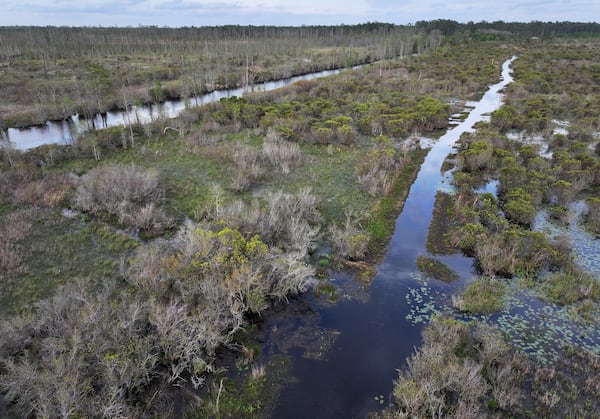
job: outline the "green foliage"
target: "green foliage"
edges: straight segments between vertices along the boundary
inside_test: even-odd
[[[454,196],[440,191],[437,191],[432,218],[428,232],[426,246],[428,252],[433,255],[455,254],[458,250],[451,242],[451,238],[455,230],[458,226],[458,221],[453,206]]]
[[[562,271],[550,274],[544,280],[541,286],[542,292],[549,300],[561,305],[570,305],[583,300],[588,299],[595,301],[600,300],[600,282],[591,275],[576,270],[571,272],[567,271]]]
[[[458,244],[460,248],[464,249],[465,251],[470,252],[474,251],[478,243],[487,236],[487,232],[485,228],[480,224],[474,223],[468,223],[461,227],[458,232],[458,236],[460,237]]]
[[[455,307],[462,311],[473,313],[486,314],[490,314],[502,310],[503,306],[503,301],[507,288],[505,284],[500,280],[492,277],[484,277],[471,281],[460,296],[453,299]]]
[[[468,149],[461,151],[458,155],[459,167],[467,171],[474,171],[484,169],[490,162],[493,152],[493,147],[489,142],[481,140],[470,142]]]
[[[388,195],[380,200],[378,205],[371,211],[369,220],[366,229],[371,239],[368,249],[369,253],[373,255],[377,255],[382,254],[386,247],[388,241],[394,231],[395,221],[404,201],[404,197],[408,194],[409,186],[413,182],[426,155],[426,151],[417,151],[412,154],[411,162],[402,170],[395,183],[394,187]]]
[[[533,203],[531,196],[526,193],[522,188],[517,187],[509,190],[506,196],[506,202],[503,207],[506,215],[508,219],[517,223],[527,226],[531,225],[536,215],[537,211]]]
[[[365,255],[370,239],[368,233],[359,226],[359,221],[353,218],[351,213],[347,213],[345,223],[343,227],[339,227],[336,225],[330,225],[329,235],[333,251],[337,256],[353,260],[359,260]]]
[[[508,105],[505,104],[497,110],[493,111],[491,115],[491,121],[492,125],[498,128],[502,132],[515,128],[520,126],[519,120],[519,116],[514,106]]]
[[[427,257],[421,255],[418,256],[416,261],[418,270],[436,279],[446,282],[451,282],[459,278],[458,274],[450,269],[447,265],[436,259]]]

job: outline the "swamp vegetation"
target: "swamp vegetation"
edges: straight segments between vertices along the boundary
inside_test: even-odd
[[[37,123],[78,112],[85,115],[118,107],[192,95],[223,86],[240,85],[317,70],[377,61],[373,64],[322,79],[299,82],[274,91],[253,93],[186,110],[177,118],[90,131],[69,146],[47,145],[21,153],[10,146],[0,149],[0,386],[2,415],[45,417],[154,417],[257,417],[270,415],[290,361],[285,358],[262,359],[257,329],[269,312],[310,295],[334,305],[342,293],[329,278],[337,270],[346,270],[368,284],[395,228],[395,221],[427,151],[416,140],[436,136],[449,126],[449,116],[465,110],[466,101],[477,99],[497,79],[502,62],[515,54],[514,81],[505,91],[505,105],[463,137],[449,163],[452,192],[438,192],[427,243],[428,254],[414,261],[424,278],[451,288],[453,301],[426,314],[439,313],[423,331],[423,343],[402,367],[383,416],[525,417],[571,415],[590,418],[600,411],[599,343],[593,335],[585,345],[553,348],[556,357],[541,359],[515,339],[496,316],[523,293],[540,303],[566,307],[574,323],[597,329],[600,297],[599,268],[581,264],[569,241],[534,229],[540,209],[558,224],[573,221],[572,203],[585,205],[580,222],[590,234],[598,234],[600,165],[597,77],[600,43],[594,38],[547,38],[539,42],[462,28],[446,34],[439,20],[430,28],[371,24],[354,27],[137,29],[3,28],[1,79],[5,95],[0,119],[4,127]],[[467,283],[442,258],[461,253],[474,257],[479,278]],[[497,194],[477,192],[490,182],[497,182]],[[317,350],[325,353],[331,342],[321,336]]]

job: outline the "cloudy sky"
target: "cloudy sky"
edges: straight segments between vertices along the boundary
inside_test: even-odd
[[[531,20],[558,21],[598,22],[600,18],[600,1],[595,0],[347,0],[122,0],[0,0],[0,26],[14,25],[121,26],[155,25],[160,26],[198,26],[231,24],[250,25],[272,25],[351,24],[372,21],[406,24],[420,20],[451,19],[461,22],[493,21],[497,20],[526,22]]]

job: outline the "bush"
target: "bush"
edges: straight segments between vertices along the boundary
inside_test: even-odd
[[[38,180],[33,180],[20,185],[14,192],[14,202],[21,204],[26,204],[50,207],[55,207],[64,204],[71,189],[71,185],[69,179],[65,176],[55,176],[46,176]]]
[[[31,210],[23,210],[5,215],[0,223],[0,279],[6,274],[10,275],[17,271],[22,270],[21,264],[24,256],[24,248],[20,243],[28,234],[31,230],[32,226],[32,214]]]
[[[41,302],[28,314],[0,326],[0,391],[22,416],[52,417],[139,417],[170,416],[173,412],[171,386],[199,387],[212,369],[217,349],[229,343],[234,335],[245,323],[248,312],[260,313],[275,299],[283,299],[291,294],[304,291],[314,285],[314,269],[304,262],[304,254],[292,252],[285,254],[278,249],[269,247],[256,235],[243,235],[234,228],[190,225],[182,228],[171,242],[160,239],[139,248],[125,276],[129,285],[110,281],[101,285],[70,284],[59,291],[55,297]]]
[[[76,188],[74,204],[77,208],[94,214],[116,216],[120,223],[156,233],[160,232],[172,225],[172,221],[157,204],[161,203],[164,199],[164,189],[158,172],[133,165],[126,166],[120,165],[111,165],[94,169],[80,178]]]
[[[561,305],[570,305],[586,299],[596,300],[600,300],[600,283],[598,279],[589,274],[575,270],[571,271],[563,271],[550,274],[543,282],[542,287],[543,294],[551,301]]]
[[[390,140],[383,136],[378,136],[375,149],[368,153],[364,160],[358,168],[358,179],[361,189],[372,196],[387,195],[392,189],[395,183],[400,170],[409,163],[409,159],[407,155],[400,155]]]
[[[357,260],[363,257],[366,253],[370,238],[367,232],[360,228],[358,221],[353,219],[351,213],[347,213],[345,223],[343,227],[339,227],[335,225],[330,226],[329,231],[329,236],[332,246],[333,252],[338,256],[352,260]]]
[[[291,167],[297,167],[303,164],[303,156],[298,144],[283,140],[276,132],[271,129],[269,129],[262,145],[261,153],[263,158],[272,165],[278,167],[283,174],[288,174]]]
[[[493,151],[493,147],[488,141],[479,140],[471,143],[468,149],[460,152],[457,156],[457,166],[462,170],[471,172],[485,168],[489,163],[492,157]]]
[[[511,352],[510,348],[499,333],[482,323],[469,324],[439,317],[433,319],[429,326],[423,330],[423,344],[407,361],[407,368],[399,372],[398,380],[394,384],[393,394],[395,404],[387,413],[386,417],[486,417],[491,409],[501,411],[502,416],[511,416],[516,413],[524,394],[522,387],[529,365],[525,357]]]
[[[250,189],[254,184],[258,180],[264,175],[265,171],[261,165],[259,152],[255,148],[245,145],[237,144],[229,151],[233,165],[234,163],[233,169],[231,189],[234,191],[245,191]]]
[[[522,188],[518,187],[508,191],[506,198],[506,202],[504,206],[504,210],[508,219],[525,226],[530,226],[534,220],[537,212],[536,208],[532,201],[532,197],[525,192]]]
[[[227,224],[236,226],[242,231],[258,234],[267,243],[280,248],[285,251],[297,252],[304,254],[313,249],[315,243],[319,236],[319,223],[321,218],[317,206],[317,199],[307,187],[296,194],[290,194],[279,191],[265,195],[266,208],[262,209],[257,199],[248,205],[240,201],[235,202],[222,209],[218,218]]]
[[[488,314],[496,312],[501,310],[503,306],[503,300],[506,290],[506,286],[498,279],[491,277],[484,277],[471,282],[459,297],[453,298],[454,306],[459,310],[472,313]]]
[[[37,417],[93,417],[97,416],[118,417],[141,417],[152,411],[168,411],[168,403],[164,387],[152,385],[152,380],[159,375],[160,355],[157,350],[157,341],[154,336],[148,334],[149,307],[142,303],[114,298],[115,284],[107,284],[104,291],[93,297],[81,284],[63,288],[53,299],[39,303],[30,317],[24,317],[10,325],[5,325],[1,328],[0,353],[3,373],[0,377],[0,384],[7,397],[24,417],[33,414]],[[149,388],[153,397],[143,397],[141,390]]]

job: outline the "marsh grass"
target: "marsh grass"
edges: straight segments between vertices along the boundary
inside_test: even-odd
[[[290,366],[289,359],[275,355],[265,364],[254,364],[249,368],[234,375],[230,374],[226,378],[224,373],[217,373],[210,381],[201,394],[201,401],[187,406],[186,417],[194,419],[201,419],[209,417],[258,419],[268,417],[273,409],[282,386],[290,381],[288,374]]]
[[[454,229],[458,228],[458,223],[454,216],[453,196],[444,192],[438,191],[436,194],[432,218],[428,232],[426,246],[428,252],[434,255],[450,255],[458,252],[460,250],[452,245],[451,237]]]
[[[30,224],[30,228],[14,242],[20,248],[20,262],[18,270],[0,270],[3,285],[0,291],[0,316],[4,316],[29,308],[32,303],[52,295],[59,286],[77,280],[106,279],[119,275],[122,260],[138,245],[138,241],[125,234],[101,222],[90,223],[83,217],[67,218],[62,216],[59,210],[39,208],[28,210],[27,218],[22,211],[14,214],[21,220]]]
[[[405,200],[410,188],[415,179],[428,151],[429,150],[416,150],[411,153],[410,162],[401,171],[390,193],[379,201],[377,205],[370,213],[370,218],[366,228],[371,237],[371,240],[368,247],[368,253],[372,258],[377,259],[383,255],[387,246],[389,239],[393,233],[395,225],[395,221],[403,206]]]
[[[326,297],[329,302],[335,302],[339,300],[340,296],[336,287],[330,282],[326,280],[321,280],[315,289],[315,295],[319,297],[321,296]]]
[[[504,304],[503,300],[507,290],[507,286],[501,279],[493,277],[482,277],[469,283],[461,295],[453,298],[454,305],[458,310],[471,313],[486,314],[490,314],[499,311],[503,308]]]
[[[494,415],[509,416],[518,412],[525,395],[522,385],[529,371],[529,363],[526,358],[512,350],[499,333],[483,323],[467,323],[436,317],[423,332],[423,345],[408,359],[406,368],[399,371],[399,376],[393,388],[394,405],[383,414],[384,418],[411,417],[489,417]]]
[[[417,267],[420,271],[433,278],[446,282],[453,282],[459,278],[458,274],[452,270],[446,265],[442,262],[436,259],[420,255],[416,259]]]
[[[600,281],[591,274],[581,271],[575,269],[571,271],[561,271],[550,274],[541,281],[540,286],[543,295],[549,300],[560,305],[569,305],[586,300],[596,301],[600,300]]]

